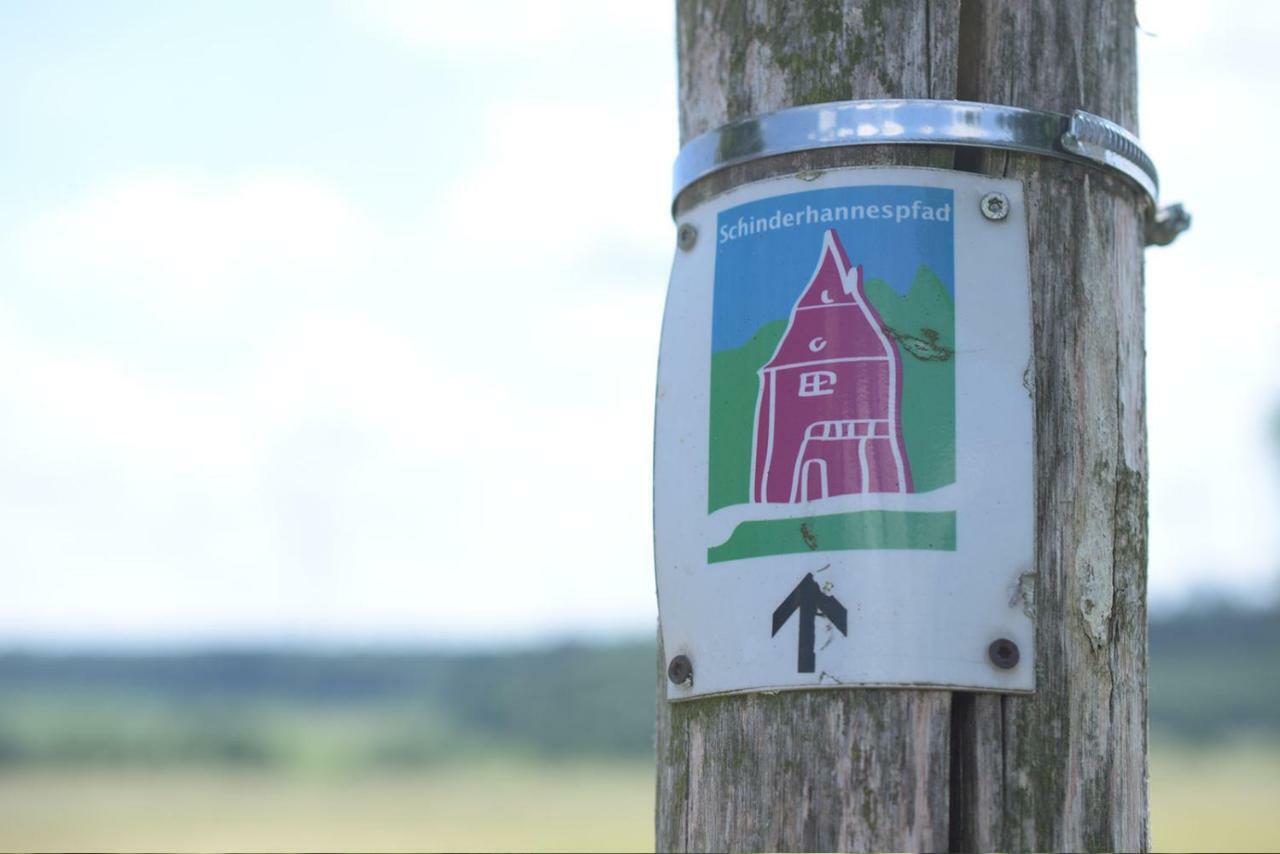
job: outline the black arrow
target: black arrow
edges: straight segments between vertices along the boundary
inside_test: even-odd
[[[798,661],[798,672],[812,674],[815,670],[815,623],[818,613],[824,616],[847,638],[847,610],[834,596],[823,593],[812,573],[808,573],[774,611],[772,635],[776,634],[798,608],[800,612]]]

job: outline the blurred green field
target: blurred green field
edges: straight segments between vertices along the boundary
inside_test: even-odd
[[[0,849],[34,851],[99,850],[382,850],[436,850],[631,851],[652,850],[653,771],[649,761],[616,760],[596,763],[492,762],[400,772],[382,770],[364,774],[286,773],[275,770],[182,769],[132,770],[49,768],[0,771]],[[1209,748],[1156,743],[1151,764],[1152,829],[1156,851],[1275,851],[1280,845],[1280,743],[1262,741]]]
[[[612,644],[577,644],[495,653],[467,652],[339,653],[259,651],[119,655],[0,653],[0,850],[652,850],[655,647],[650,638]],[[1151,623],[1151,818],[1155,847],[1163,851],[1280,851],[1280,610],[1207,609]]]
[[[1157,851],[1280,851],[1280,741],[1256,741],[1193,747],[1155,742],[1150,755],[1150,789],[1153,848]]]

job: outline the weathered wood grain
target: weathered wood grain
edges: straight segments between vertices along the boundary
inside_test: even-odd
[[[753,162],[709,176],[681,197],[681,209],[747,180],[834,165],[883,164],[947,166],[1024,180],[1028,205],[1035,358],[1037,569],[1033,606],[1037,614],[1037,693],[1030,698],[920,691],[831,690],[665,703],[665,662],[659,656],[657,847],[667,850],[1146,850],[1146,462],[1143,362],[1142,235],[1145,202],[1132,186],[1097,169],[1023,155],[902,146],[828,150]],[[791,105],[852,98],[952,97],[1058,110],[1088,109],[1135,129],[1136,97],[1133,0],[681,0],[678,15],[681,141],[744,115]]]
[[[715,698],[672,704],[659,698],[657,850],[664,851],[937,851],[947,847],[948,806],[949,694],[939,691],[832,690],[786,692]]]
[[[677,10],[681,142],[737,118],[793,105],[859,98],[955,98],[958,2],[954,0],[803,0],[679,0]]]
[[[1037,691],[1033,697],[980,698],[953,732],[967,754],[958,761],[974,773],[959,776],[952,794],[972,808],[953,812],[952,846],[966,850],[1145,850],[1149,847],[1146,782],[1146,455],[1144,382],[1142,241],[1145,201],[1132,185],[1099,170],[1033,157],[990,152],[968,159],[974,171],[1023,179],[1028,207],[1035,368],[1037,467]],[[1068,112],[1080,108],[1111,118],[1136,132],[1136,73],[1134,12],[1131,0],[966,0],[961,17],[959,97]]]

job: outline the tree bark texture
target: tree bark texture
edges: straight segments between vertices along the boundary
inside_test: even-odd
[[[747,180],[839,165],[926,165],[1022,179],[1028,208],[1035,373],[1036,487],[1036,580],[1025,607],[1036,611],[1036,693],[1027,697],[912,690],[836,689],[666,702],[664,658],[659,656],[657,844],[658,850],[1147,850],[1148,844],[1146,778],[1146,483],[1142,269],[1143,226],[1147,203],[1136,187],[1102,170],[1039,157],[991,151],[917,146],[880,146],[818,151],[756,161],[711,175],[681,195],[680,210]],[[1087,109],[1136,131],[1135,18],[1130,0],[679,0],[677,10],[681,142],[730,120],[791,105],[858,98],[956,98],[1061,111]]]

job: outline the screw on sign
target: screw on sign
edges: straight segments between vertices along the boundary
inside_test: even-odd
[[[993,221],[1000,221],[1006,219],[1009,213],[1009,200],[1005,194],[998,192],[988,192],[980,199],[980,207],[984,217]]]
[[[988,655],[995,666],[1002,669],[1011,669],[1019,663],[1020,653],[1017,644],[1006,638],[1001,638],[992,642],[988,649]]]
[[[668,678],[673,684],[680,685],[687,683],[692,679],[693,671],[691,660],[686,655],[678,655],[672,658],[668,668]]]

